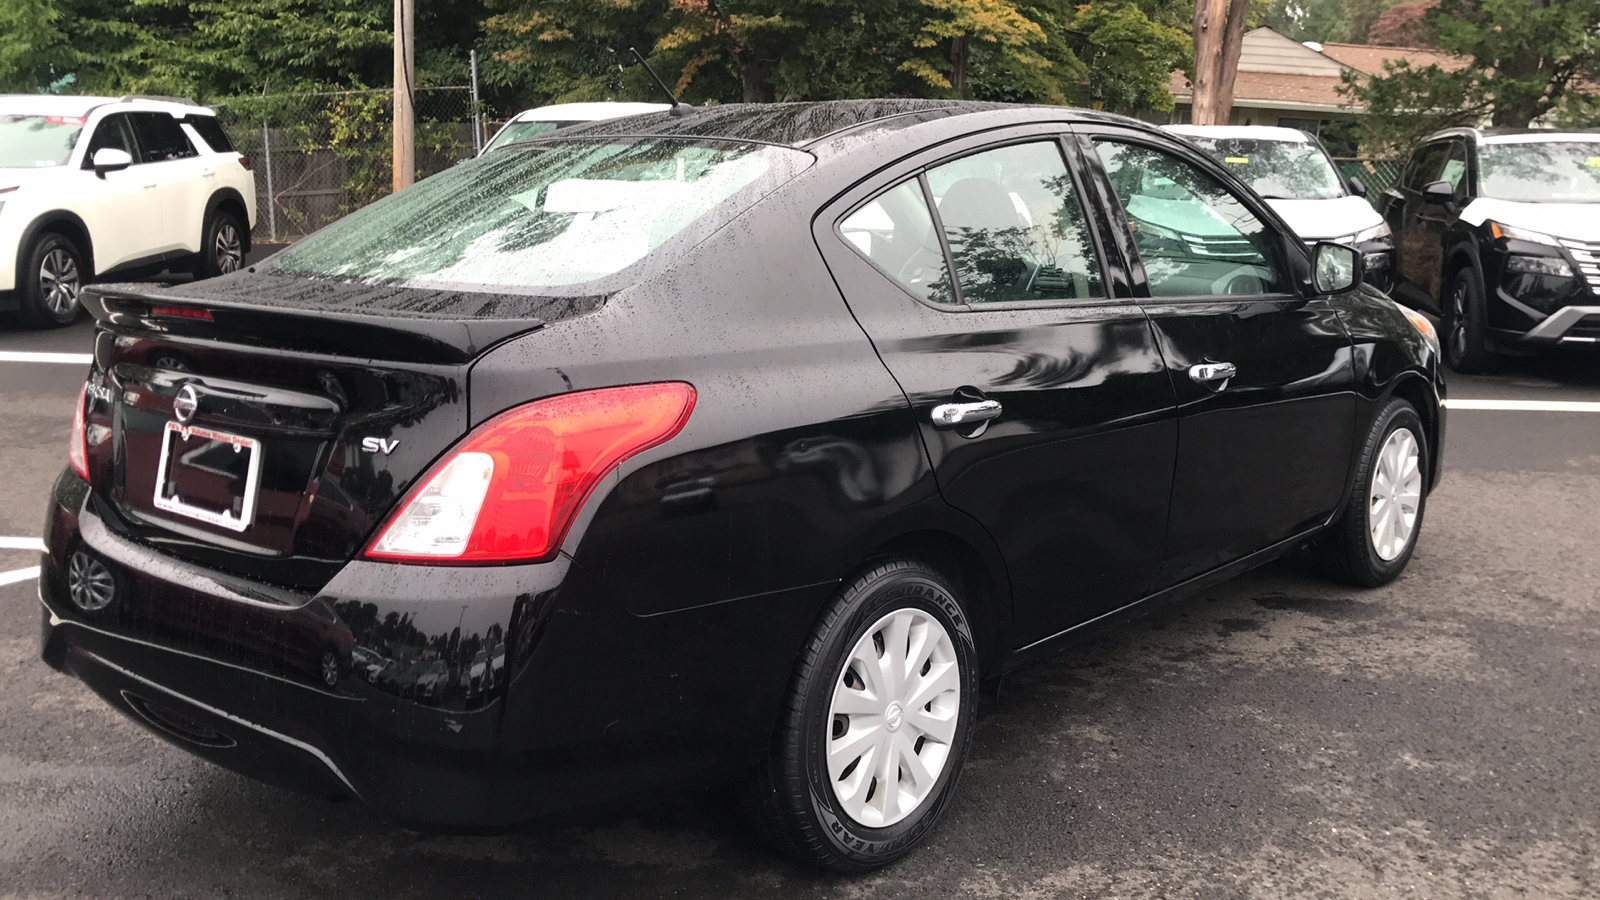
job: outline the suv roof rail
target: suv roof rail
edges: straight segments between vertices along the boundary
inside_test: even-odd
[[[120,97],[119,102],[125,103],[139,101],[152,101],[173,103],[190,106],[199,107],[198,103],[190,99],[171,96],[141,94],[139,95],[127,95]]]

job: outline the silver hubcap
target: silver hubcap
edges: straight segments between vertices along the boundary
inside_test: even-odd
[[[70,314],[76,307],[80,285],[80,277],[77,264],[69,252],[58,247],[46,254],[40,266],[39,277],[41,293],[48,308],[57,315]]]
[[[1369,534],[1374,550],[1383,561],[1391,561],[1400,556],[1410,541],[1415,530],[1421,499],[1422,481],[1418,441],[1408,428],[1399,428],[1390,434],[1379,451],[1376,469],[1369,491]]]
[[[220,273],[225,274],[237,271],[242,263],[243,256],[241,239],[238,231],[231,223],[223,222],[217,230],[214,248],[217,268]]]
[[[82,552],[73,554],[69,562],[68,582],[71,599],[80,608],[88,612],[96,612],[110,605],[115,593],[115,582],[110,572],[102,563]]]
[[[1451,325],[1449,335],[1449,347],[1452,359],[1459,361],[1466,353],[1468,329],[1467,292],[1466,284],[1458,282],[1452,294],[1451,307]]]
[[[851,650],[833,691],[829,719],[830,732],[826,750],[829,776],[836,797],[844,812],[860,825],[884,828],[904,819],[928,799],[949,758],[961,704],[959,663],[952,638],[940,622],[924,610],[906,608],[889,613],[868,629]]]

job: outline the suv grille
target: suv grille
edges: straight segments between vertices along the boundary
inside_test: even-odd
[[[1591,289],[1600,289],[1600,243],[1559,239],[1560,244],[1571,254],[1585,280]]]

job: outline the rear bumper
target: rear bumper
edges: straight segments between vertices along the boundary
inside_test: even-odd
[[[422,830],[499,831],[554,811],[633,798],[666,788],[714,781],[755,762],[764,750],[805,627],[831,587],[824,585],[674,614],[642,617],[626,612],[565,556],[543,564],[472,569],[351,562],[318,595],[297,600],[282,591],[258,591],[116,535],[94,513],[86,484],[67,471],[53,492],[40,582],[42,657],[53,667],[79,679],[112,705],[164,739],[207,760],[263,781],[318,795],[356,797],[391,822]],[[108,567],[116,584],[116,598],[100,612],[85,612],[68,588],[68,561],[80,552]],[[727,651],[753,635],[771,637],[756,653]],[[448,678],[418,674],[443,659]],[[493,663],[471,664],[485,646]]]

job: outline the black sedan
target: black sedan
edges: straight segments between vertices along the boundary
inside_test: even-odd
[[[871,869],[911,851],[947,809],[972,738],[980,684],[1089,631],[1308,545],[1331,576],[1366,587],[1394,580],[1410,559],[1439,466],[1445,424],[1437,342],[1428,323],[1364,284],[1356,252],[1330,243],[1308,249],[1249,191],[1191,145],[1129,119],[1075,110],[941,102],[866,101],[727,107],[640,116],[573,129],[470,161],[346,218],[261,266],[189,287],[102,287],[86,296],[99,330],[65,469],[51,496],[41,594],[43,657],[161,736],[214,762],[288,787],[359,798],[392,822],[441,831],[507,828],[553,810],[694,784],[741,780],[753,820],[781,849],[843,872]],[[457,675],[458,688],[422,689],[423,661]],[[396,677],[356,671],[372,658],[415,660]]]

